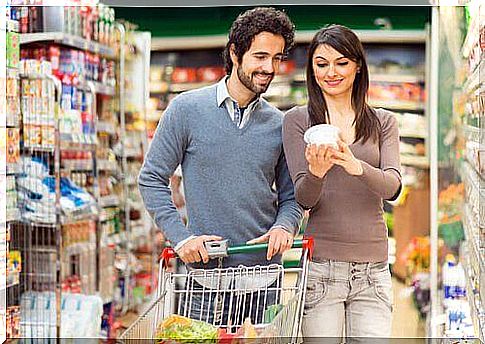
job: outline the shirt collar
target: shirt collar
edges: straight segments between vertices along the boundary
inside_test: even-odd
[[[217,103],[220,108],[225,102],[228,98],[234,103],[238,102],[232,98],[229,93],[227,88],[227,84],[226,83],[229,77],[229,75],[227,75],[220,80],[217,85]],[[260,100],[260,96],[257,96],[247,107],[248,109],[252,109],[258,104]]]

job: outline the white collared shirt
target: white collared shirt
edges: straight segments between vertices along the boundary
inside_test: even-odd
[[[224,104],[233,123],[234,121],[235,111],[234,106],[239,106],[236,100],[231,97],[228,91],[226,82],[230,76],[226,76],[221,79],[217,85],[217,103],[220,108]],[[256,108],[260,100],[259,96],[251,102],[246,108],[243,114],[242,119],[239,125],[239,128],[243,128],[247,124],[252,113]]]

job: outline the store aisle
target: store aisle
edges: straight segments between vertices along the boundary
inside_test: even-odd
[[[425,337],[425,321],[419,319],[418,311],[414,305],[413,302],[411,289],[403,283],[397,279],[393,277],[394,305],[392,331],[392,337]]]

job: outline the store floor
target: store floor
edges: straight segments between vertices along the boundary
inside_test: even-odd
[[[417,310],[413,303],[412,294],[412,290],[407,286],[397,279],[393,277],[394,305],[392,331],[392,337],[421,337],[421,338],[425,336],[425,321],[419,319],[418,311]]]

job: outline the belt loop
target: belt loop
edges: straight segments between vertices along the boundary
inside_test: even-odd
[[[331,281],[335,280],[335,265],[333,260],[329,259],[329,277]]]
[[[366,265],[366,275],[369,282],[370,283],[372,283],[371,272],[370,273],[371,268],[371,264],[373,263],[369,262]]]

